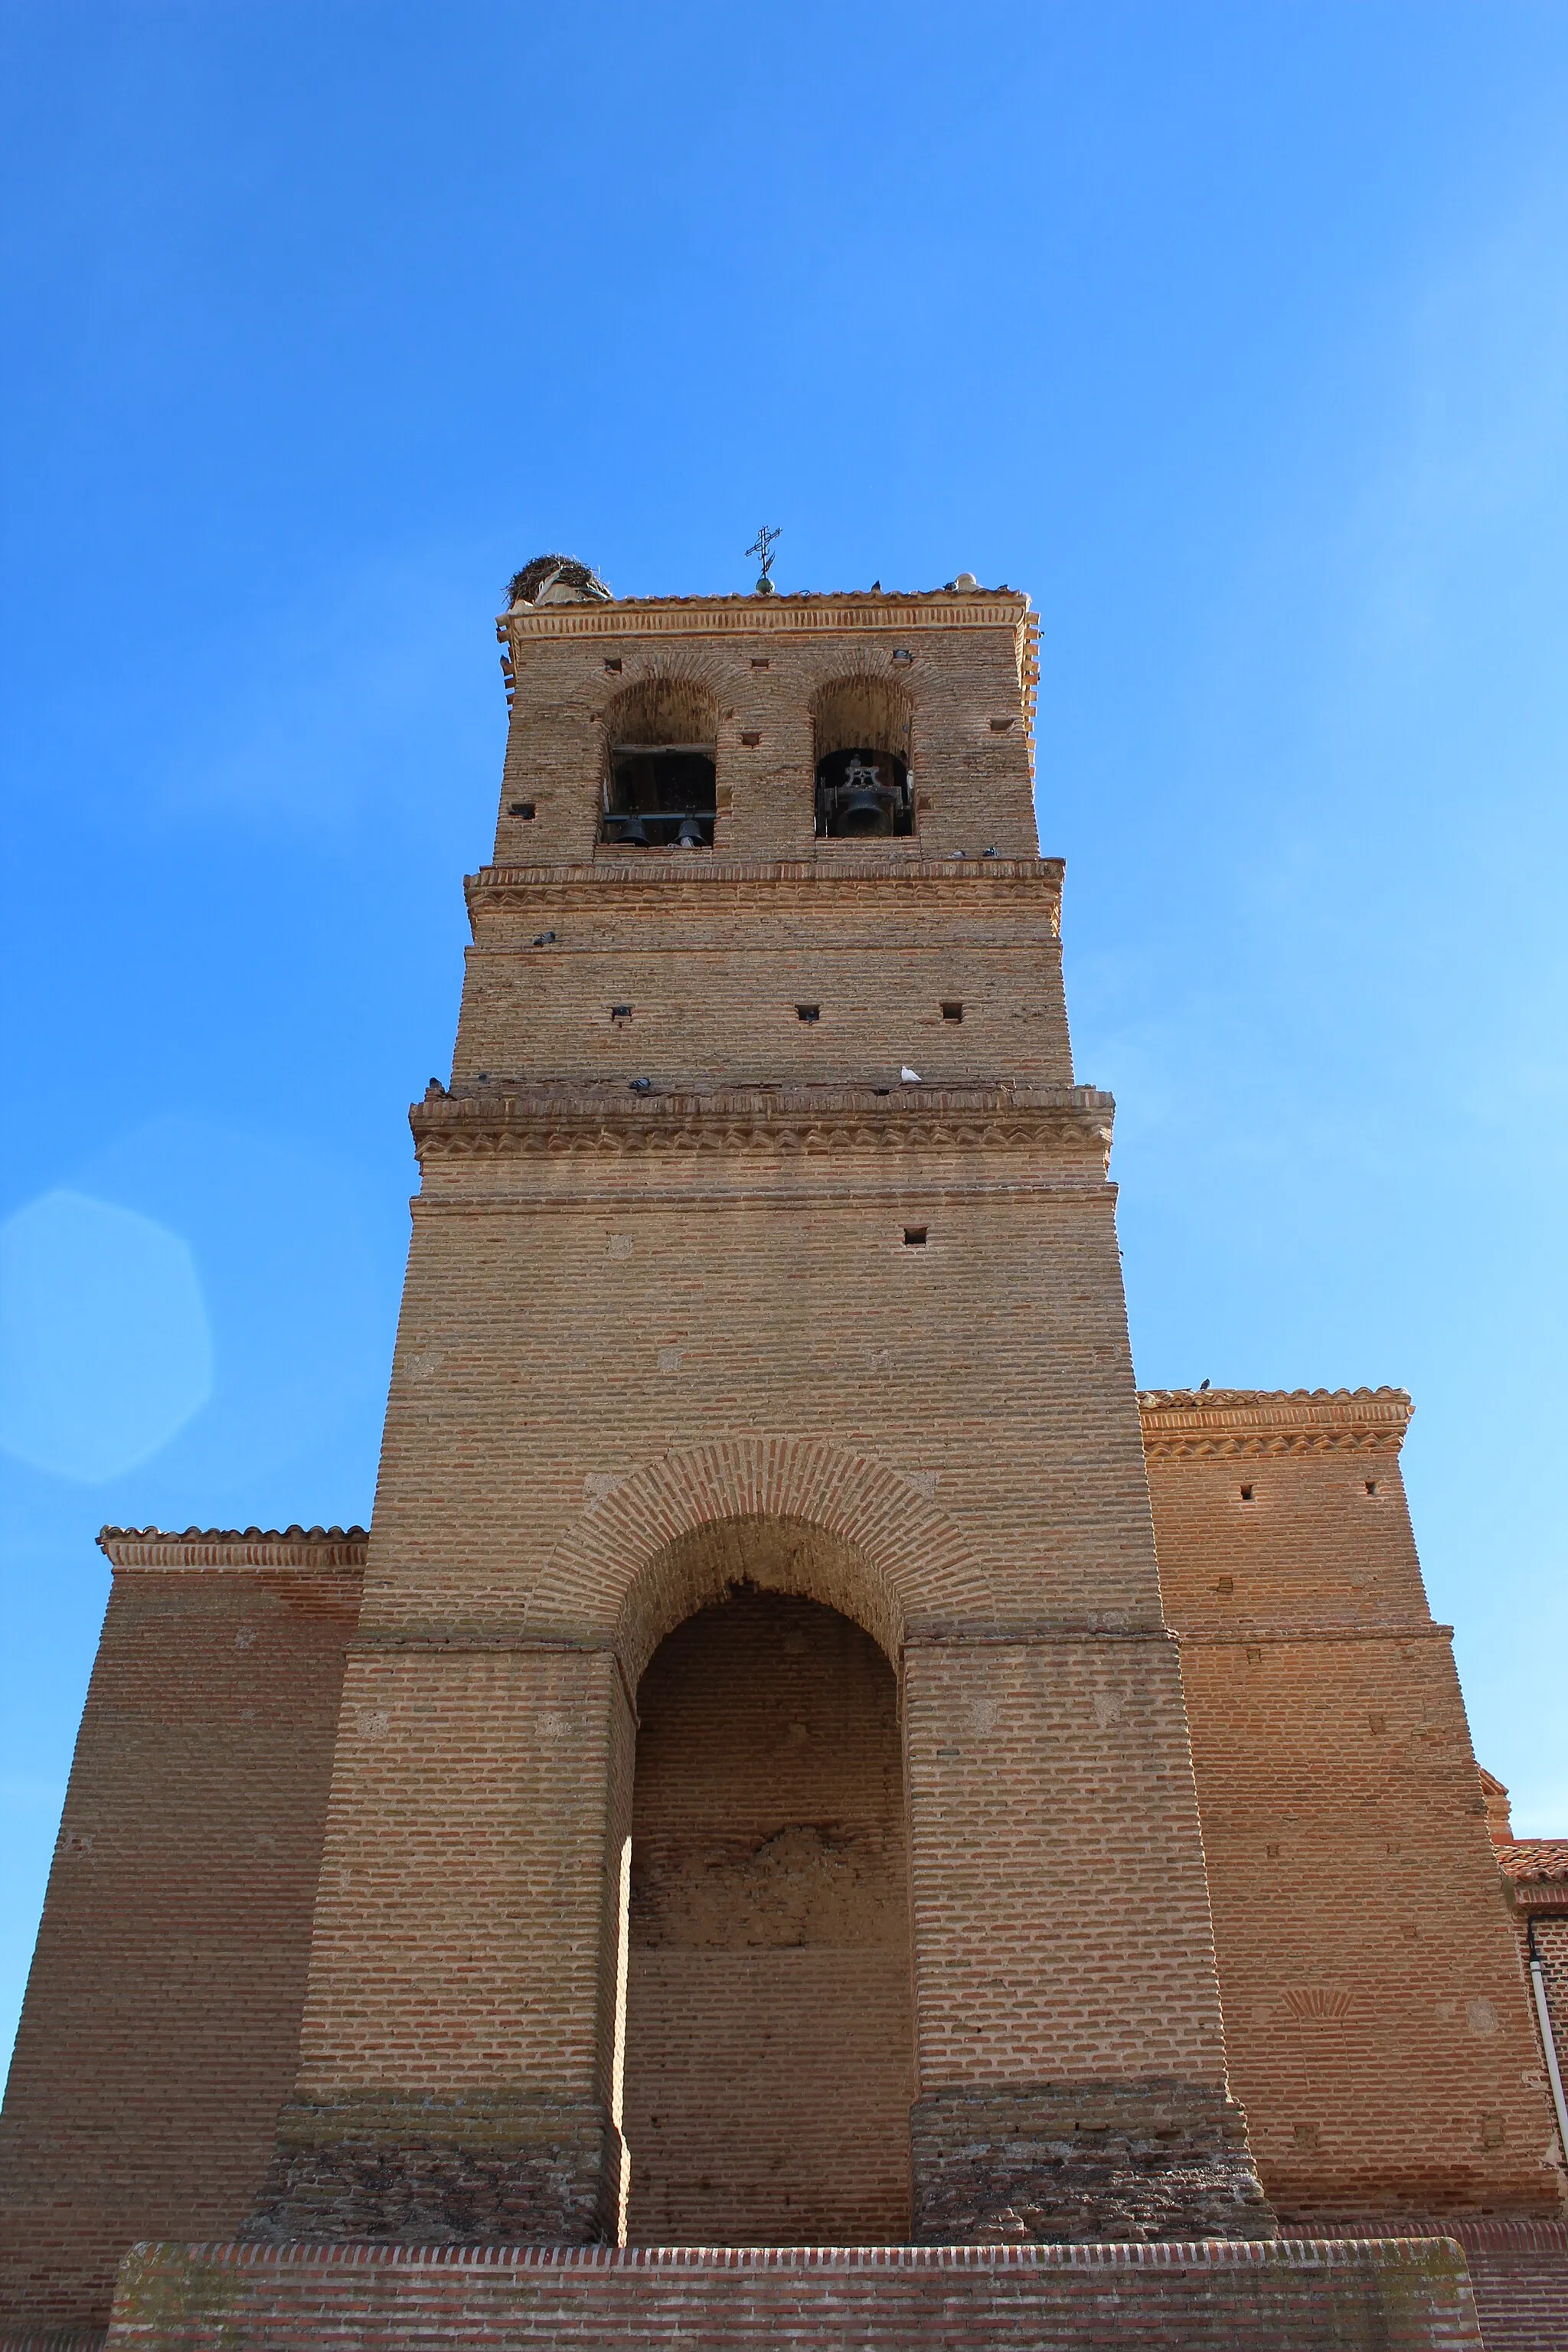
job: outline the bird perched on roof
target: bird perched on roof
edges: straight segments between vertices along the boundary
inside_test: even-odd
[[[1205,1391],[1209,1390],[1211,1383],[1210,1379],[1206,1377],[1200,1382],[1200,1392]]]
[[[906,1083],[922,1083],[919,1073],[908,1066],[900,1066],[900,1081]]]

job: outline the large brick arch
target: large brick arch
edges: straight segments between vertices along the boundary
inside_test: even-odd
[[[989,1580],[949,1517],[887,1465],[806,1438],[740,1436],[668,1454],[633,1472],[582,1514],[557,1546],[527,1604],[528,1633],[613,1640],[634,1683],[662,1634],[744,1572],[759,1582],[816,1597],[858,1621],[894,1656],[911,1626],[936,1623],[992,1624],[997,1612]]]

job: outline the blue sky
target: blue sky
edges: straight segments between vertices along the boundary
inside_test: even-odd
[[[510,570],[545,548],[579,553],[625,593],[741,590],[758,522],[777,523],[784,587],[932,587],[963,568],[1029,589],[1042,613],[1041,844],[1068,856],[1068,970],[1079,1074],[1119,1096],[1116,1166],[1136,1361],[1144,1384],[1406,1384],[1418,1406],[1405,1463],[1435,1612],[1452,1622],[1479,1755],[1513,1787],[1518,1827],[1568,1832],[1563,1489],[1568,671],[1568,11],[1510,0],[1035,5],[724,5],[499,9],[396,0],[0,4],[0,172],[4,176],[4,1003],[9,1114],[0,1138],[0,1465],[5,1489],[0,2037],[17,2005],[107,1583],[99,1524],[347,1522],[368,1515],[413,1178],[405,1106],[449,1060],[465,931],[459,881],[489,851],[505,714],[490,622]]]

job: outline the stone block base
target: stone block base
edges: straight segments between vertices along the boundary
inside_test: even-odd
[[[402,2244],[447,2242],[561,2244],[615,2242],[621,2233],[626,2156],[619,2133],[600,2111],[521,2095],[488,2094],[456,2099],[401,2094],[318,2103],[290,2101],[280,2114],[274,2159],[245,2235],[267,2241],[385,2240]]]
[[[1152,2080],[1141,2083],[1016,2085],[939,2093],[919,2099],[910,2113],[914,2238],[921,2242],[1071,2242],[1272,2237],[1277,2227],[1250,2157],[1244,2113],[1222,2093],[1205,2086]]]
[[[701,2345],[706,2352],[756,2352],[786,2341],[795,2352],[1483,2352],[1463,2255],[1450,2241],[1287,2242],[1147,2245],[825,2249],[549,2249],[263,2246],[254,2244],[139,2247],[123,2264],[106,2352],[313,2352],[350,2345],[355,2352],[426,2352],[433,2343],[470,2352],[618,2352]]]

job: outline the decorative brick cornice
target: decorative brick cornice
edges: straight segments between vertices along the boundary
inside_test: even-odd
[[[1036,623],[1027,596],[1020,592],[975,590],[907,595],[875,593],[761,598],[753,595],[611,601],[512,609],[496,618],[497,640],[517,646],[545,640],[751,636],[844,635],[872,633],[907,635],[933,630],[1005,628],[1017,635]]]
[[[1104,1163],[1111,1140],[1114,1098],[1095,1089],[1072,1087],[900,1087],[881,1096],[871,1088],[791,1087],[635,1093],[624,1088],[503,1081],[426,1099],[411,1108],[410,1121],[419,1158],[470,1158],[533,1152],[816,1153],[987,1149],[1048,1150],[1075,1145]]]
[[[1515,1908],[1521,1912],[1568,1914],[1568,1839],[1521,1839],[1498,1844],[1495,1856]]]
[[[115,1570],[295,1570],[314,1572],[362,1573],[369,1538],[363,1527],[294,1527],[283,1530],[187,1528],[182,1534],[149,1527],[141,1529],[105,1526],[97,1540]]]
[[[1065,867],[1061,858],[990,858],[923,856],[892,849],[880,855],[829,852],[815,858],[737,860],[694,853],[637,852],[594,861],[488,866],[464,877],[469,907],[537,906],[540,894],[612,889],[623,894],[647,891],[667,904],[672,892],[712,889],[717,887],[772,890],[793,886],[860,888],[875,883],[879,897],[886,889],[931,890],[956,887],[993,890],[1003,885],[1044,885],[1047,898],[1059,896]]]
[[[1391,1388],[1331,1391],[1253,1391],[1229,1390],[1144,1391],[1140,1396],[1145,1454],[1150,1461],[1196,1456],[1291,1454],[1326,1447],[1388,1453],[1399,1451],[1414,1409],[1407,1392]]]

